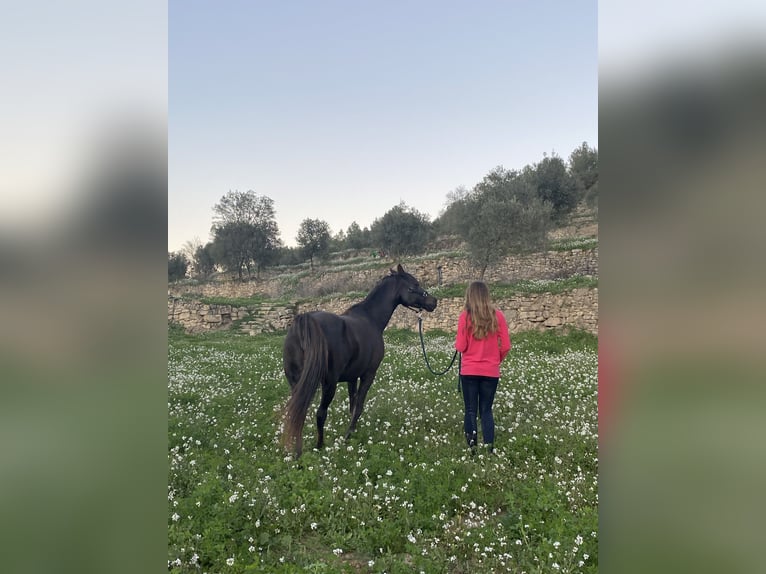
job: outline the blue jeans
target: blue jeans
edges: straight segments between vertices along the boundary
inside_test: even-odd
[[[477,441],[477,414],[481,419],[483,441],[486,445],[494,443],[494,420],[492,412],[492,407],[499,379],[490,377],[480,376],[460,375],[465,408],[464,423],[464,430],[468,446],[475,446]]]

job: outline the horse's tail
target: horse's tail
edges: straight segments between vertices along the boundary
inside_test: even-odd
[[[292,387],[291,395],[285,408],[283,439],[284,443],[287,448],[294,444],[299,456],[302,449],[302,433],[307,413],[320,382],[325,379],[328,368],[328,347],[326,338],[318,321],[308,314],[301,314],[296,317],[288,335],[296,339],[299,347],[302,352],[302,363],[300,375],[296,383]]]

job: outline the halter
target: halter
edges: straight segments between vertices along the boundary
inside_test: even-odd
[[[413,288],[408,286],[408,292],[417,294],[425,298],[429,295],[426,290]],[[418,315],[420,320],[422,321],[421,313],[423,309],[419,307],[416,307],[402,303],[401,305],[413,311]]]

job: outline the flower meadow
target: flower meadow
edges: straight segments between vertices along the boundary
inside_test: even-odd
[[[191,336],[171,327],[169,334],[168,570],[173,573],[308,572],[388,573],[597,572],[598,564],[597,340],[586,333],[522,333],[512,337],[513,349],[504,363],[494,406],[496,438],[495,453],[467,451],[462,429],[462,399],[457,389],[457,366],[445,376],[435,377],[425,368],[417,332],[386,330],[386,355],[370,392],[356,432],[347,442],[342,438],[349,422],[347,385],[340,383],[325,426],[325,449],[316,451],[314,417],[319,391],[304,428],[304,454],[297,462],[280,444],[281,411],[290,392],[282,370],[281,348],[284,335],[251,336],[230,332]],[[454,351],[450,334],[426,331],[426,348],[433,368],[446,366]]]

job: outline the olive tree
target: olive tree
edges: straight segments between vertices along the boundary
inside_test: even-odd
[[[306,256],[310,258],[310,266],[313,271],[314,257],[324,255],[328,252],[330,244],[331,236],[329,224],[323,220],[307,218],[303,220],[300,224],[296,240]]]
[[[462,201],[463,219],[457,226],[467,245],[469,256],[483,278],[488,267],[511,253],[522,253],[540,249],[545,246],[547,233],[551,221],[552,207],[550,203],[541,199],[535,188],[527,179],[517,172],[498,167],[491,171]]]

